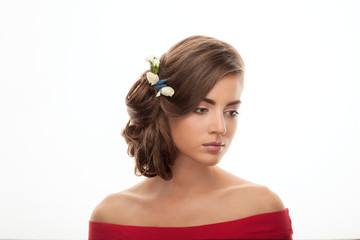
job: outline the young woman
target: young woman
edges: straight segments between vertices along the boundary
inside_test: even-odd
[[[183,40],[175,45],[159,59],[152,57],[148,59],[151,68],[132,86],[126,98],[130,120],[122,133],[128,145],[128,154],[136,159],[136,173],[148,177],[138,184],[124,191],[109,195],[94,210],[90,220],[89,239],[237,239],[250,238],[289,239],[293,237],[290,217],[280,198],[266,187],[245,180],[231,174],[216,166],[229,147],[236,131],[238,109],[241,103],[241,96],[244,84],[244,64],[239,54],[231,45],[213,38],[202,36],[193,36]]]

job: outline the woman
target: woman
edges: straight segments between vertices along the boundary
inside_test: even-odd
[[[122,134],[128,145],[128,154],[134,157],[136,162],[136,173],[148,177],[138,184],[122,192],[109,195],[95,208],[90,220],[89,239],[209,239],[274,238],[288,239],[292,237],[291,221],[287,210],[278,196],[267,188],[250,182],[233,175],[216,166],[229,147],[237,128],[237,116],[244,84],[244,64],[239,54],[231,45],[213,38],[202,36],[193,36],[183,40],[175,45],[159,59],[153,57],[149,58],[150,67],[133,86],[126,97],[126,102],[130,119]]]

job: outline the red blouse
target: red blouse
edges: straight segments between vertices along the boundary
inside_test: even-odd
[[[155,227],[135,226],[123,225],[95,222],[89,221],[89,240],[116,240],[120,239],[125,240],[150,240],[154,239],[158,240],[169,239],[173,240],[194,239],[292,239],[293,232],[288,208],[281,211],[261,214],[236,220],[199,226],[181,227]]]

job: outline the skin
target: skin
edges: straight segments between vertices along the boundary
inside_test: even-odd
[[[169,182],[158,177],[148,178],[131,188],[121,192],[109,195],[94,209],[90,221],[127,225],[142,226],[173,227],[195,226],[235,220],[254,215],[270,212],[280,211],[284,209],[284,205],[278,196],[266,187],[252,183],[231,174],[216,166],[229,147],[236,131],[237,125],[237,111],[241,104],[234,101],[240,101],[243,88],[243,75],[231,74],[219,79],[213,88],[195,110],[183,116],[169,119],[169,123],[174,141],[178,151],[173,168],[173,177]],[[218,152],[210,152],[202,145],[211,142],[222,142],[226,145]]]

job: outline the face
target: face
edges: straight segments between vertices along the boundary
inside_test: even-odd
[[[235,134],[237,126],[237,112],[240,105],[240,99],[243,88],[243,75],[234,74],[227,75],[217,81],[217,82],[205,98],[194,111],[180,117],[173,118],[169,118],[169,123],[172,133],[173,140],[178,150],[176,161],[195,161],[208,166],[212,166],[218,163],[229,147],[232,140]]]

